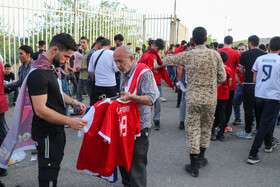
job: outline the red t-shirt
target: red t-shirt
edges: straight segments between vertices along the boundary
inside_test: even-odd
[[[134,101],[124,102],[116,100],[109,105],[106,111],[103,110],[102,114],[96,112],[100,111],[98,110],[95,111],[93,122],[89,130],[85,133],[83,142],[78,159],[77,165],[77,169],[82,170],[88,170],[93,173],[98,174],[105,177],[109,177],[113,175],[115,168],[120,165],[125,167],[128,172],[130,169],[133,154],[135,139],[136,136],[140,135],[141,130],[140,121],[140,117],[138,105]]]
[[[85,126],[84,127],[82,131],[79,131],[78,136],[82,136],[84,133],[84,137],[82,145],[80,151],[77,163],[77,169],[80,170],[88,170],[92,172],[100,174],[98,172],[98,171],[91,169],[97,167],[99,168],[103,166],[105,161],[104,156],[106,156],[108,150],[109,144],[103,141],[105,140],[102,137],[98,135],[98,131],[99,131],[104,120],[106,112],[109,106],[111,101],[108,99],[101,101],[94,104],[86,114],[83,118],[84,119],[88,121],[87,125]]]
[[[138,105],[134,101],[130,101],[124,102],[120,100],[115,100],[109,107],[106,114],[104,121],[100,130],[98,133],[100,135],[109,143],[109,148],[106,161],[106,167],[103,168],[105,173],[113,173],[116,166],[122,166],[128,171],[130,170],[132,159],[135,141],[136,137],[140,137],[141,130],[140,115]]]
[[[228,100],[229,98],[229,81],[232,80],[232,72],[230,68],[226,66],[225,65],[225,70],[227,75],[226,80],[226,81],[217,88],[217,100]]]
[[[229,90],[235,90],[237,89],[236,82],[236,69],[239,65],[240,57],[240,53],[237,51],[230,48],[221,48],[223,49],[219,49],[218,52],[224,51],[225,52],[228,54],[228,58],[226,62],[225,61],[225,65],[229,67],[231,69],[232,73],[232,85]]]

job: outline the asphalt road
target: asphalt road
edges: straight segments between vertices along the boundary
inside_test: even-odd
[[[189,156],[187,152],[185,132],[178,129],[179,119],[179,109],[175,107],[177,95],[171,89],[163,86],[163,95],[167,100],[167,102],[161,102],[161,131],[155,131],[152,129],[150,136],[150,144],[148,158],[148,187],[182,187],[189,186],[193,187],[198,186],[208,187],[255,186],[263,186],[276,187],[280,186],[280,146],[276,147],[272,153],[265,153],[263,145],[259,153],[261,161],[255,165],[250,165],[246,163],[249,151],[253,141],[239,138],[234,136],[234,133],[243,129],[245,125],[233,126],[233,132],[227,132],[225,142],[215,141],[211,142],[211,147],[207,149],[206,153],[209,163],[207,166],[200,170],[200,174],[198,178],[191,177],[184,169],[184,165],[189,162]],[[63,187],[84,187],[91,186],[95,187],[118,186],[122,186],[120,179],[116,184],[111,184],[101,179],[87,175],[85,172],[76,169],[76,163],[82,141],[82,139],[77,137],[77,132],[70,128],[66,128],[67,141],[64,158],[62,162],[61,169],[58,180],[58,186]],[[26,151],[28,157],[20,163],[8,167],[9,174],[5,177],[1,177],[0,180],[8,187],[13,187],[17,185],[24,187],[29,187],[38,186],[37,177],[38,175],[37,162],[30,162],[31,151]],[[10,124],[14,107],[10,107],[10,111],[6,113],[6,120]],[[279,134],[280,128],[276,126],[275,137],[280,138]],[[88,97],[85,97],[84,104],[90,103]],[[230,121],[233,122],[233,115]]]

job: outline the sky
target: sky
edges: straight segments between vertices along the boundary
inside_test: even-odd
[[[193,29],[198,26],[202,26],[206,28],[208,34],[211,34],[213,39],[217,39],[218,42],[222,42],[225,35],[231,35],[234,39],[234,41],[246,40],[249,36],[254,34],[262,38],[267,38],[275,36],[280,36],[280,27],[279,18],[280,0],[176,0],[177,7],[176,10],[177,17],[182,21],[179,21],[189,29],[189,39]],[[124,4],[131,9],[136,9],[138,13],[148,14],[155,13],[169,13],[170,15],[174,13],[174,0],[117,0],[121,3]],[[92,4],[99,4],[101,0],[92,0]]]

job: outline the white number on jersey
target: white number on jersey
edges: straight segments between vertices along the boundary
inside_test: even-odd
[[[121,136],[125,137],[127,134],[127,116],[123,116],[120,122],[120,136]]]

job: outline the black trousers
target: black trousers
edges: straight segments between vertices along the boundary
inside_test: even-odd
[[[280,108],[279,100],[264,99],[260,98],[256,98],[256,106],[259,116],[260,114],[259,128],[254,140],[250,153],[251,156],[255,156],[258,152],[258,149],[261,147],[263,140],[266,146],[270,146],[272,143],[272,135],[270,130],[271,128],[272,122],[275,121],[275,117],[279,112],[279,106]]]
[[[136,138],[134,148],[132,161],[131,166],[131,168],[129,172],[126,171],[124,167],[119,167],[122,178],[122,183],[124,186],[135,187],[146,187],[147,185],[147,172],[146,168],[148,160],[147,157],[149,146],[149,141],[148,136],[142,135],[141,136],[141,137]]]
[[[215,118],[212,130],[212,134],[216,133],[215,132],[215,128],[219,125],[220,122],[221,126],[220,124],[220,129],[217,135],[219,136],[219,137],[223,135],[226,127],[227,126],[226,117],[226,112],[227,104],[228,100],[217,100],[217,104],[215,114]]]
[[[1,146],[4,140],[6,135],[5,132],[4,122],[5,118],[4,117],[4,113],[0,113],[0,146]]]
[[[50,134],[45,137],[38,138],[34,139],[35,144],[38,151],[38,163],[39,173],[38,177],[39,181],[39,187],[44,186],[41,184],[45,184],[51,181],[57,181],[58,176],[60,169],[60,165],[64,155],[64,150],[66,142],[66,139],[64,130],[63,130]],[[42,181],[44,182],[46,183],[42,183]]]
[[[254,116],[253,114],[254,110],[257,111],[255,103],[255,95],[254,97],[255,85],[253,84],[244,84],[243,93],[243,104],[245,120],[245,129],[246,133],[250,133],[252,131],[252,127]],[[257,124],[258,126],[259,117],[256,112],[255,118],[256,117]]]
[[[233,103],[234,95],[235,90],[230,90],[229,93],[229,99],[227,100],[226,111],[226,123],[228,124],[229,121],[232,113],[232,107]]]
[[[117,86],[109,87],[105,87],[97,86],[95,85],[94,101],[95,104],[97,102],[103,99],[101,97],[103,94],[106,98],[115,97],[117,94]]]
[[[95,94],[94,95],[95,91],[95,85],[94,80],[90,77],[89,76],[87,80],[88,82],[88,86],[89,94],[88,92],[90,99],[90,106],[92,106],[94,104]]]

